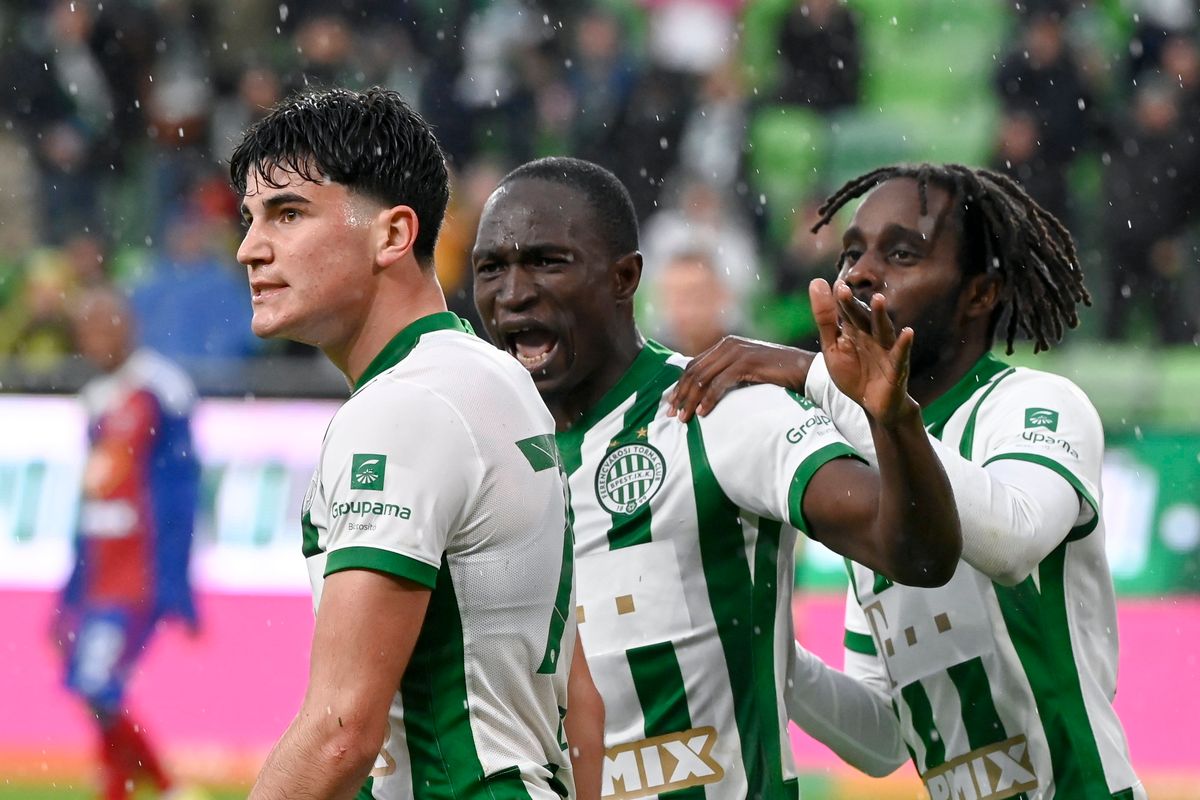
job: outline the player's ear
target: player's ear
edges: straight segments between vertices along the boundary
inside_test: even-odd
[[[966,315],[971,318],[986,317],[990,316],[1000,300],[1000,291],[1002,287],[1001,279],[995,275],[985,273],[974,277],[969,281],[966,290]]]
[[[375,228],[376,250],[376,262],[380,268],[386,268],[399,261],[412,252],[419,230],[419,221],[415,211],[410,206],[398,205],[383,210],[377,215]]]
[[[643,265],[643,260],[640,252],[634,251],[618,258],[611,264],[609,272],[612,285],[614,298],[620,302],[632,302],[633,298],[640,283]]]

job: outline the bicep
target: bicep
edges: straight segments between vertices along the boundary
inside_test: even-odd
[[[407,667],[420,632],[431,595],[430,589],[415,582],[364,569],[352,569],[331,574],[326,578],[317,614],[311,655],[309,686],[305,704],[311,708],[338,715],[339,726],[353,725],[367,731],[377,731],[382,736],[391,702]]]

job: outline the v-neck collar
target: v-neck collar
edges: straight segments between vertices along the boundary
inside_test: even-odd
[[[366,369],[354,384],[355,393],[372,379],[401,361],[414,349],[422,335],[439,330],[453,330],[468,332],[466,325],[454,312],[445,311],[436,313],[419,318],[398,332],[371,361]]]

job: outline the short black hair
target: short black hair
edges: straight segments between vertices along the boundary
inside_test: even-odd
[[[253,169],[265,183],[275,186],[268,177],[276,167],[316,183],[325,178],[389,206],[405,204],[415,211],[419,227],[413,252],[419,262],[430,265],[449,197],[448,175],[445,156],[429,124],[395,92],[377,87],[360,92],[343,89],[307,90],[279,102],[265,118],[251,125],[230,158],[230,179],[239,196],[245,196],[249,172]]]
[[[1078,326],[1077,304],[1091,305],[1091,297],[1083,282],[1083,274],[1073,239],[1063,223],[1039,205],[1015,180],[995,171],[956,164],[924,164],[903,164],[879,168],[849,181],[829,197],[819,209],[820,218],[811,230],[815,233],[850,201],[864,195],[877,185],[896,178],[909,178],[917,181],[921,215],[927,214],[927,188],[931,183],[950,192],[960,230],[958,265],[966,277],[988,272],[1001,279],[1000,301],[991,319],[989,334],[992,338],[1003,314],[1008,314],[1005,335],[1009,355],[1018,329],[1034,340],[1034,352],[1049,349],[1053,342],[1060,341],[1065,329]]]
[[[594,211],[594,221],[611,256],[615,258],[637,251],[639,247],[639,233],[637,217],[631,197],[625,185],[609,170],[593,162],[570,157],[548,157],[525,163],[510,172],[499,182],[501,186],[520,180],[541,180],[562,185],[578,191]]]

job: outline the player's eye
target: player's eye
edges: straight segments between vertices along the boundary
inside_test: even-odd
[[[892,259],[900,263],[905,264],[915,263],[920,258],[919,254],[911,250],[904,248],[897,248],[892,251]]]
[[[280,215],[280,219],[284,222],[293,222],[299,219],[300,213],[297,209],[291,208],[286,208],[281,210]]]
[[[843,251],[839,259],[839,265],[842,267],[851,266],[858,261],[862,254],[861,251],[852,248],[848,248]]]

